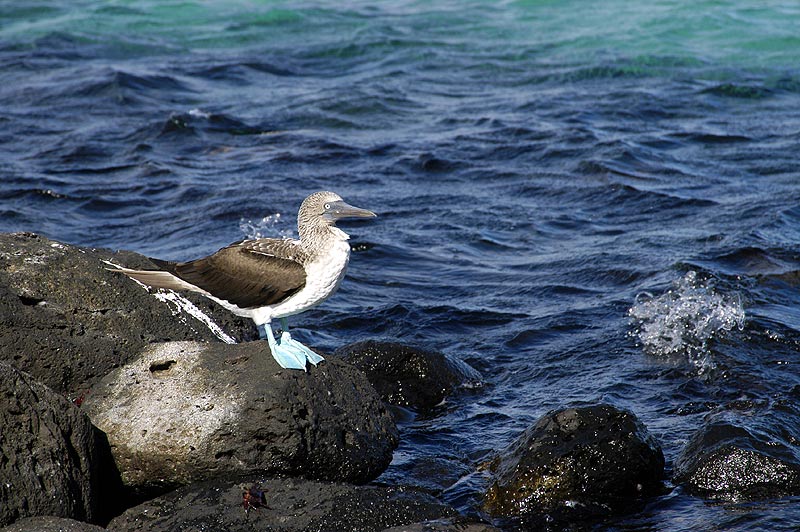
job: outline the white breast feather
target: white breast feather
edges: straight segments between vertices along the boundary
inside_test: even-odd
[[[306,284],[302,290],[284,302],[272,308],[271,318],[280,318],[294,315],[314,307],[323,302],[337,290],[344,277],[350,254],[350,245],[345,241],[336,241],[329,251],[313,262],[306,265]]]

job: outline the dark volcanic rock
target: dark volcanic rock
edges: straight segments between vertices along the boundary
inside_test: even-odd
[[[779,441],[763,434],[753,433],[744,428],[719,420],[705,426],[693,436],[676,462],[674,478],[674,483],[683,485],[688,492],[706,497],[731,501],[754,500],[800,494],[800,463],[798,451]]]
[[[26,374],[5,363],[0,363],[0,526],[28,516],[49,515],[96,522],[101,522],[112,515],[111,499],[121,486],[118,475],[114,484],[115,471],[108,444],[102,434],[93,427],[86,416],[69,401]]]
[[[598,517],[628,509],[637,499],[659,492],[663,476],[664,460],[660,446],[632,413],[604,404],[595,406],[552,411],[543,417],[500,455],[491,466],[496,476],[485,497],[485,507],[491,514],[501,516],[520,516],[533,522],[545,515],[553,518],[573,520]]]
[[[479,380],[478,372],[464,363],[451,360],[442,354],[396,343],[367,340],[342,347],[334,353],[363,371],[386,403],[421,411],[429,410],[438,405],[460,385],[469,380]]]
[[[461,518],[442,519],[388,528],[381,532],[501,532],[491,524],[479,523]]]
[[[409,488],[393,488],[369,486],[359,486],[294,479],[270,479],[255,476],[232,481],[207,482],[188,486],[128,510],[109,524],[108,529],[114,532],[152,531],[191,532],[206,530],[233,532],[318,530],[344,532],[360,532],[379,531],[389,527],[433,519],[456,516],[457,512],[426,494]],[[243,493],[248,493],[252,508],[246,513],[243,504]]]
[[[398,438],[393,419],[361,371],[332,357],[307,372],[279,368],[264,340],[235,345],[176,342],[152,345],[137,359],[108,375],[91,390],[82,406],[95,424],[107,433],[118,466],[125,484],[145,493],[163,493],[165,489],[226,474],[262,471],[329,480],[364,483],[378,476],[389,464]]]
[[[144,345],[159,341],[177,340],[220,341],[208,327],[179,308],[174,298],[168,301],[160,300],[142,286],[119,273],[108,271],[104,259],[124,266],[154,268],[152,264],[140,255],[128,252],[116,253],[106,250],[81,249],[29,233],[0,234],[0,358],[29,373],[55,390],[78,396],[112,368],[120,365],[139,353]],[[196,306],[205,312],[230,335],[240,340],[257,337],[254,325],[238,318],[201,296],[186,295]]]
[[[22,519],[5,528],[1,528],[0,532],[103,532],[106,530],[98,526],[87,523],[66,518],[47,516],[41,517],[33,517]]]

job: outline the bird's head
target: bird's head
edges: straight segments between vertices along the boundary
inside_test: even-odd
[[[368,218],[377,216],[373,212],[355,207],[344,202],[340,196],[332,192],[324,191],[314,193],[307,197],[302,204],[298,216],[298,230],[302,240],[323,238],[323,236],[332,232],[337,235],[339,239],[347,240],[348,235],[334,226],[338,220],[349,218]]]
[[[303,201],[298,218],[301,223],[306,220],[310,221],[316,225],[321,221],[327,225],[334,225],[339,220],[347,218],[368,218],[377,216],[371,211],[355,207],[343,201],[341,197],[335,193],[327,191],[313,193]]]

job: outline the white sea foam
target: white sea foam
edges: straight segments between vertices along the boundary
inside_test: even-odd
[[[187,113],[191,116],[198,118],[206,119],[210,118],[211,114],[203,111],[197,108],[193,108]]]
[[[648,293],[640,294],[628,313],[636,325],[631,334],[649,354],[668,359],[684,358],[697,367],[701,374],[714,369],[715,365],[709,343],[712,339],[719,339],[734,328],[744,328],[745,314],[739,293],[725,294],[717,293],[711,280],[699,280],[695,271],[688,271],[684,277],[674,282],[672,288],[658,297]]]

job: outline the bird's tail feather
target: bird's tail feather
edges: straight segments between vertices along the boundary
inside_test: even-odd
[[[200,291],[197,287],[184,281],[172,274],[168,272],[160,270],[135,270],[122,267],[107,261],[103,261],[111,267],[106,270],[120,272],[137,281],[145,285],[156,288],[163,288],[175,290],[183,290]]]

